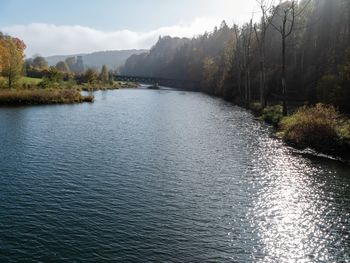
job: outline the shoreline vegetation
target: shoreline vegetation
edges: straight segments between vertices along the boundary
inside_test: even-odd
[[[79,86],[79,90],[80,89],[83,91],[90,91],[109,90],[123,89],[130,88],[137,88],[139,87],[139,83],[135,82],[126,82],[116,81],[112,84],[108,83],[109,84],[103,84],[99,83],[92,85],[83,85]]]
[[[248,108],[258,119],[271,125],[274,129],[274,133],[276,137],[282,140],[288,145],[298,150],[305,150],[310,149],[319,153],[327,155],[350,164],[350,119],[335,108],[334,106],[320,103],[313,105],[304,106],[297,108],[290,115],[284,116],[282,105],[268,106],[264,108],[258,103],[253,103]]]
[[[49,66],[45,58],[39,55],[32,58],[25,59],[25,52],[26,46],[24,42],[17,38],[5,35],[0,32],[0,106],[20,105],[56,104],[94,102],[94,97],[91,92],[99,90],[105,90],[125,88],[136,88],[139,84],[132,82],[119,82],[114,80],[114,76],[118,73],[116,70],[109,70],[107,65],[103,65],[100,70],[92,68],[85,68],[82,56],[70,57],[63,61],[58,62],[55,66]],[[89,91],[90,95],[83,95],[81,91]]]
[[[58,104],[67,104],[87,102],[94,102],[94,96],[88,95],[82,95],[80,91],[76,89],[40,89],[36,88],[34,89],[8,89],[0,91],[0,106],[8,106],[15,105],[13,106],[30,105]]]
[[[337,0],[303,1],[290,0],[281,2],[276,6],[267,7],[262,0],[260,8],[263,15],[260,22],[256,23],[252,20],[240,26],[236,25],[230,26],[224,21],[212,31],[191,39],[166,36],[160,37],[157,43],[146,53],[130,56],[118,72],[109,69],[104,64],[100,70],[84,67],[82,56],[70,57],[50,67],[45,59],[41,56],[25,59],[24,52],[26,47],[23,41],[0,33],[0,104],[42,104],[92,102],[93,96],[83,96],[81,91],[94,92],[92,91],[136,87],[138,83],[123,83],[113,81],[116,74],[152,77],[188,80],[194,85],[193,90],[220,97],[251,110],[261,119],[274,126],[277,136],[293,147],[300,149],[311,148],[319,152],[349,160],[350,150],[350,30],[349,15],[350,1]],[[326,21],[333,21],[326,25],[330,30],[324,30]],[[336,34],[341,37],[334,42]]]
[[[69,82],[55,82],[47,84],[44,84],[46,80],[26,77],[24,77],[18,82],[21,84],[16,87],[11,89],[5,88],[0,89],[0,106],[9,106],[13,105],[17,106],[24,105],[33,105],[56,104],[67,104],[88,102],[90,103],[94,102],[94,96],[91,94],[87,95],[83,95],[81,91],[92,92],[100,90],[111,90],[129,88],[136,88],[140,85],[135,82],[116,82],[103,84],[98,82],[89,84],[86,83],[80,84]]]
[[[161,37],[148,53],[131,56],[120,70],[121,74],[187,80],[194,84],[189,89],[220,97],[237,105],[253,110],[257,116],[275,127],[278,136],[293,147],[301,149],[310,149],[330,155],[350,159],[349,135],[350,131],[350,12],[350,1],[338,0],[273,1],[275,5],[269,1],[259,1],[260,20],[251,19],[240,25],[236,24],[229,25],[223,20],[220,26],[193,38],[185,38],[166,36]]]

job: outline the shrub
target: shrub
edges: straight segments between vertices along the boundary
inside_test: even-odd
[[[283,110],[281,105],[276,105],[274,106],[269,106],[263,109],[262,112],[261,116],[260,118],[268,123],[269,123],[277,127],[282,119],[283,117]]]
[[[95,70],[90,68],[88,69],[87,69],[83,77],[83,82],[86,83],[92,84],[96,82],[98,78],[98,72]]]
[[[263,108],[261,104],[262,103],[256,102],[252,103],[249,106],[250,109],[254,114],[261,115]]]
[[[52,84],[50,80],[46,77],[44,77],[42,81],[38,84],[38,87],[45,89],[47,88]]]
[[[333,106],[321,104],[317,104],[316,106],[299,108],[293,115],[286,117],[280,122],[280,126],[284,140],[300,148],[310,147],[323,152],[330,153],[338,152],[346,146],[347,148],[347,141],[350,137],[350,125],[349,121],[344,119],[340,114]]]
[[[348,144],[350,144],[350,120],[344,120],[341,125],[340,125],[338,129],[338,133],[341,139]]]
[[[0,78],[0,88],[7,88],[8,85],[7,84],[5,79],[1,77]]]

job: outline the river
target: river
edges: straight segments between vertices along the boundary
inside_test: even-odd
[[[330,159],[301,155],[271,136],[271,128],[257,120],[247,111],[222,100],[199,93],[170,90],[128,89],[124,90],[96,92],[96,103],[86,104],[0,108],[0,262],[277,262],[350,262],[350,167]]]

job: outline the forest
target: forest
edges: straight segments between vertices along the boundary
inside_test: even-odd
[[[350,0],[318,0],[284,1],[275,6],[271,0],[259,0],[261,19],[253,19],[242,25],[229,25],[224,21],[212,31],[191,39],[185,38],[160,37],[158,41],[148,53],[131,56],[121,69],[121,74],[132,75],[158,77],[199,81],[200,85],[192,88],[209,94],[223,97],[238,104],[247,106],[258,103],[262,107],[279,104],[283,107],[283,116],[292,111],[298,106],[315,104],[319,102],[332,105],[343,112],[350,113]]]

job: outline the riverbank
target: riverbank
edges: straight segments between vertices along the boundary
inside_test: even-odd
[[[4,83],[0,89],[0,105],[27,105],[50,104],[66,104],[88,102],[94,102],[94,96],[90,95],[85,96],[81,94],[81,91],[87,91],[91,92],[101,90],[110,90],[130,88],[135,88],[139,87],[139,84],[135,82],[123,82],[115,81],[112,83],[102,83],[97,81],[92,83],[86,83],[78,84],[73,81],[51,81],[46,79],[23,77],[18,81],[17,87],[9,90]]]
[[[110,84],[95,83],[93,84],[84,84],[78,85],[78,88],[82,90],[83,91],[89,91],[108,90],[124,89],[129,88],[137,88],[140,86],[139,83],[135,82],[127,82],[115,81],[114,83]]]
[[[52,104],[67,104],[87,102],[94,102],[94,96],[86,96],[82,95],[80,91],[75,89],[40,89],[36,88],[34,89],[8,89],[0,90],[0,105],[29,105]]]
[[[312,106],[304,106],[297,109],[290,115],[284,117],[282,113],[282,106],[278,105],[270,106],[262,109],[258,104],[251,104],[250,109],[259,119],[273,126],[277,137],[281,139],[289,145],[299,150],[311,149],[317,152],[329,155],[333,157],[340,158],[347,162],[350,162],[350,119],[343,115],[331,105],[319,104]]]

